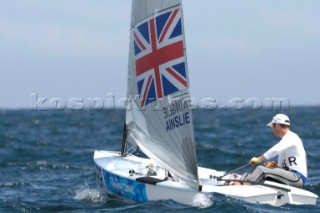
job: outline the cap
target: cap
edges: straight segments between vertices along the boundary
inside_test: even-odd
[[[282,124],[290,126],[290,122],[289,117],[283,114],[278,114],[274,116],[271,122],[267,124],[267,126],[272,127],[272,124],[275,123]]]

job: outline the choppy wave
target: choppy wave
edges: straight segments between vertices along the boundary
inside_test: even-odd
[[[0,212],[280,212],[284,211],[297,212],[320,212],[320,205],[319,200],[316,206],[286,206],[278,208],[267,205],[250,204],[225,197],[217,194],[209,195],[197,195],[190,205],[182,205],[172,201],[161,201],[145,203],[134,203],[101,194],[96,188],[95,167],[93,160],[93,150],[119,150],[122,134],[124,111],[104,111],[98,112],[94,115],[78,112],[33,112],[21,110],[0,112]],[[194,116],[195,136],[197,143],[197,149],[198,165],[224,171],[231,170],[247,163],[252,156],[257,156],[277,142],[272,133],[265,125],[276,112],[265,111],[253,112],[211,112],[195,111]],[[320,154],[320,108],[306,108],[291,109],[287,114],[294,120],[292,128],[302,137],[308,156],[308,182],[305,189],[320,195],[320,172],[319,168]]]

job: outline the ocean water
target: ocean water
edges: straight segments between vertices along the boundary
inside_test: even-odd
[[[197,197],[192,206],[186,206],[170,201],[164,201],[144,203],[133,203],[117,199],[100,194],[96,189],[95,174],[95,166],[93,160],[93,153],[95,149],[119,150],[125,111],[119,110],[113,111],[109,110],[101,111],[91,115],[87,112],[58,111],[0,110],[0,212],[165,212],[320,212],[320,202],[315,206],[298,206],[288,205],[281,207],[274,207],[267,205],[251,204],[217,195]],[[247,109],[240,111],[229,110],[225,111],[194,111],[193,114],[198,162],[200,166],[212,168],[219,170],[230,170],[241,166],[248,162],[252,156],[258,156],[278,141],[266,125],[278,111],[270,111],[266,110],[254,111]],[[306,189],[320,195],[320,107],[297,107],[285,112],[291,118],[293,131],[299,134],[303,141],[308,157],[308,167],[309,177]]]

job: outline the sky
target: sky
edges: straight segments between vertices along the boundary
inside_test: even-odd
[[[258,99],[263,104],[271,98],[290,100],[290,105],[320,105],[320,0],[262,0],[258,1],[240,0],[183,0],[185,30],[191,97],[200,100],[207,98],[215,99],[218,104],[226,105],[236,98],[245,100]],[[86,100],[97,98],[108,102],[113,95],[116,103],[126,97],[131,1],[127,0],[0,0],[0,108],[18,109],[23,108],[31,108],[36,105],[49,106],[52,100],[63,100],[67,104],[76,98]]]

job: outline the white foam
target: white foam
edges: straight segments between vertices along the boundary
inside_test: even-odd
[[[210,194],[197,193],[195,197],[193,198],[193,202],[192,200],[191,206],[201,208],[207,208],[213,205],[213,196],[214,195]]]
[[[86,201],[94,203],[100,203],[105,202],[106,198],[107,198],[106,195],[102,194],[98,189],[94,189],[90,188],[89,187],[86,183],[85,185],[80,187],[74,192],[76,193],[74,197],[75,200],[82,201]]]

